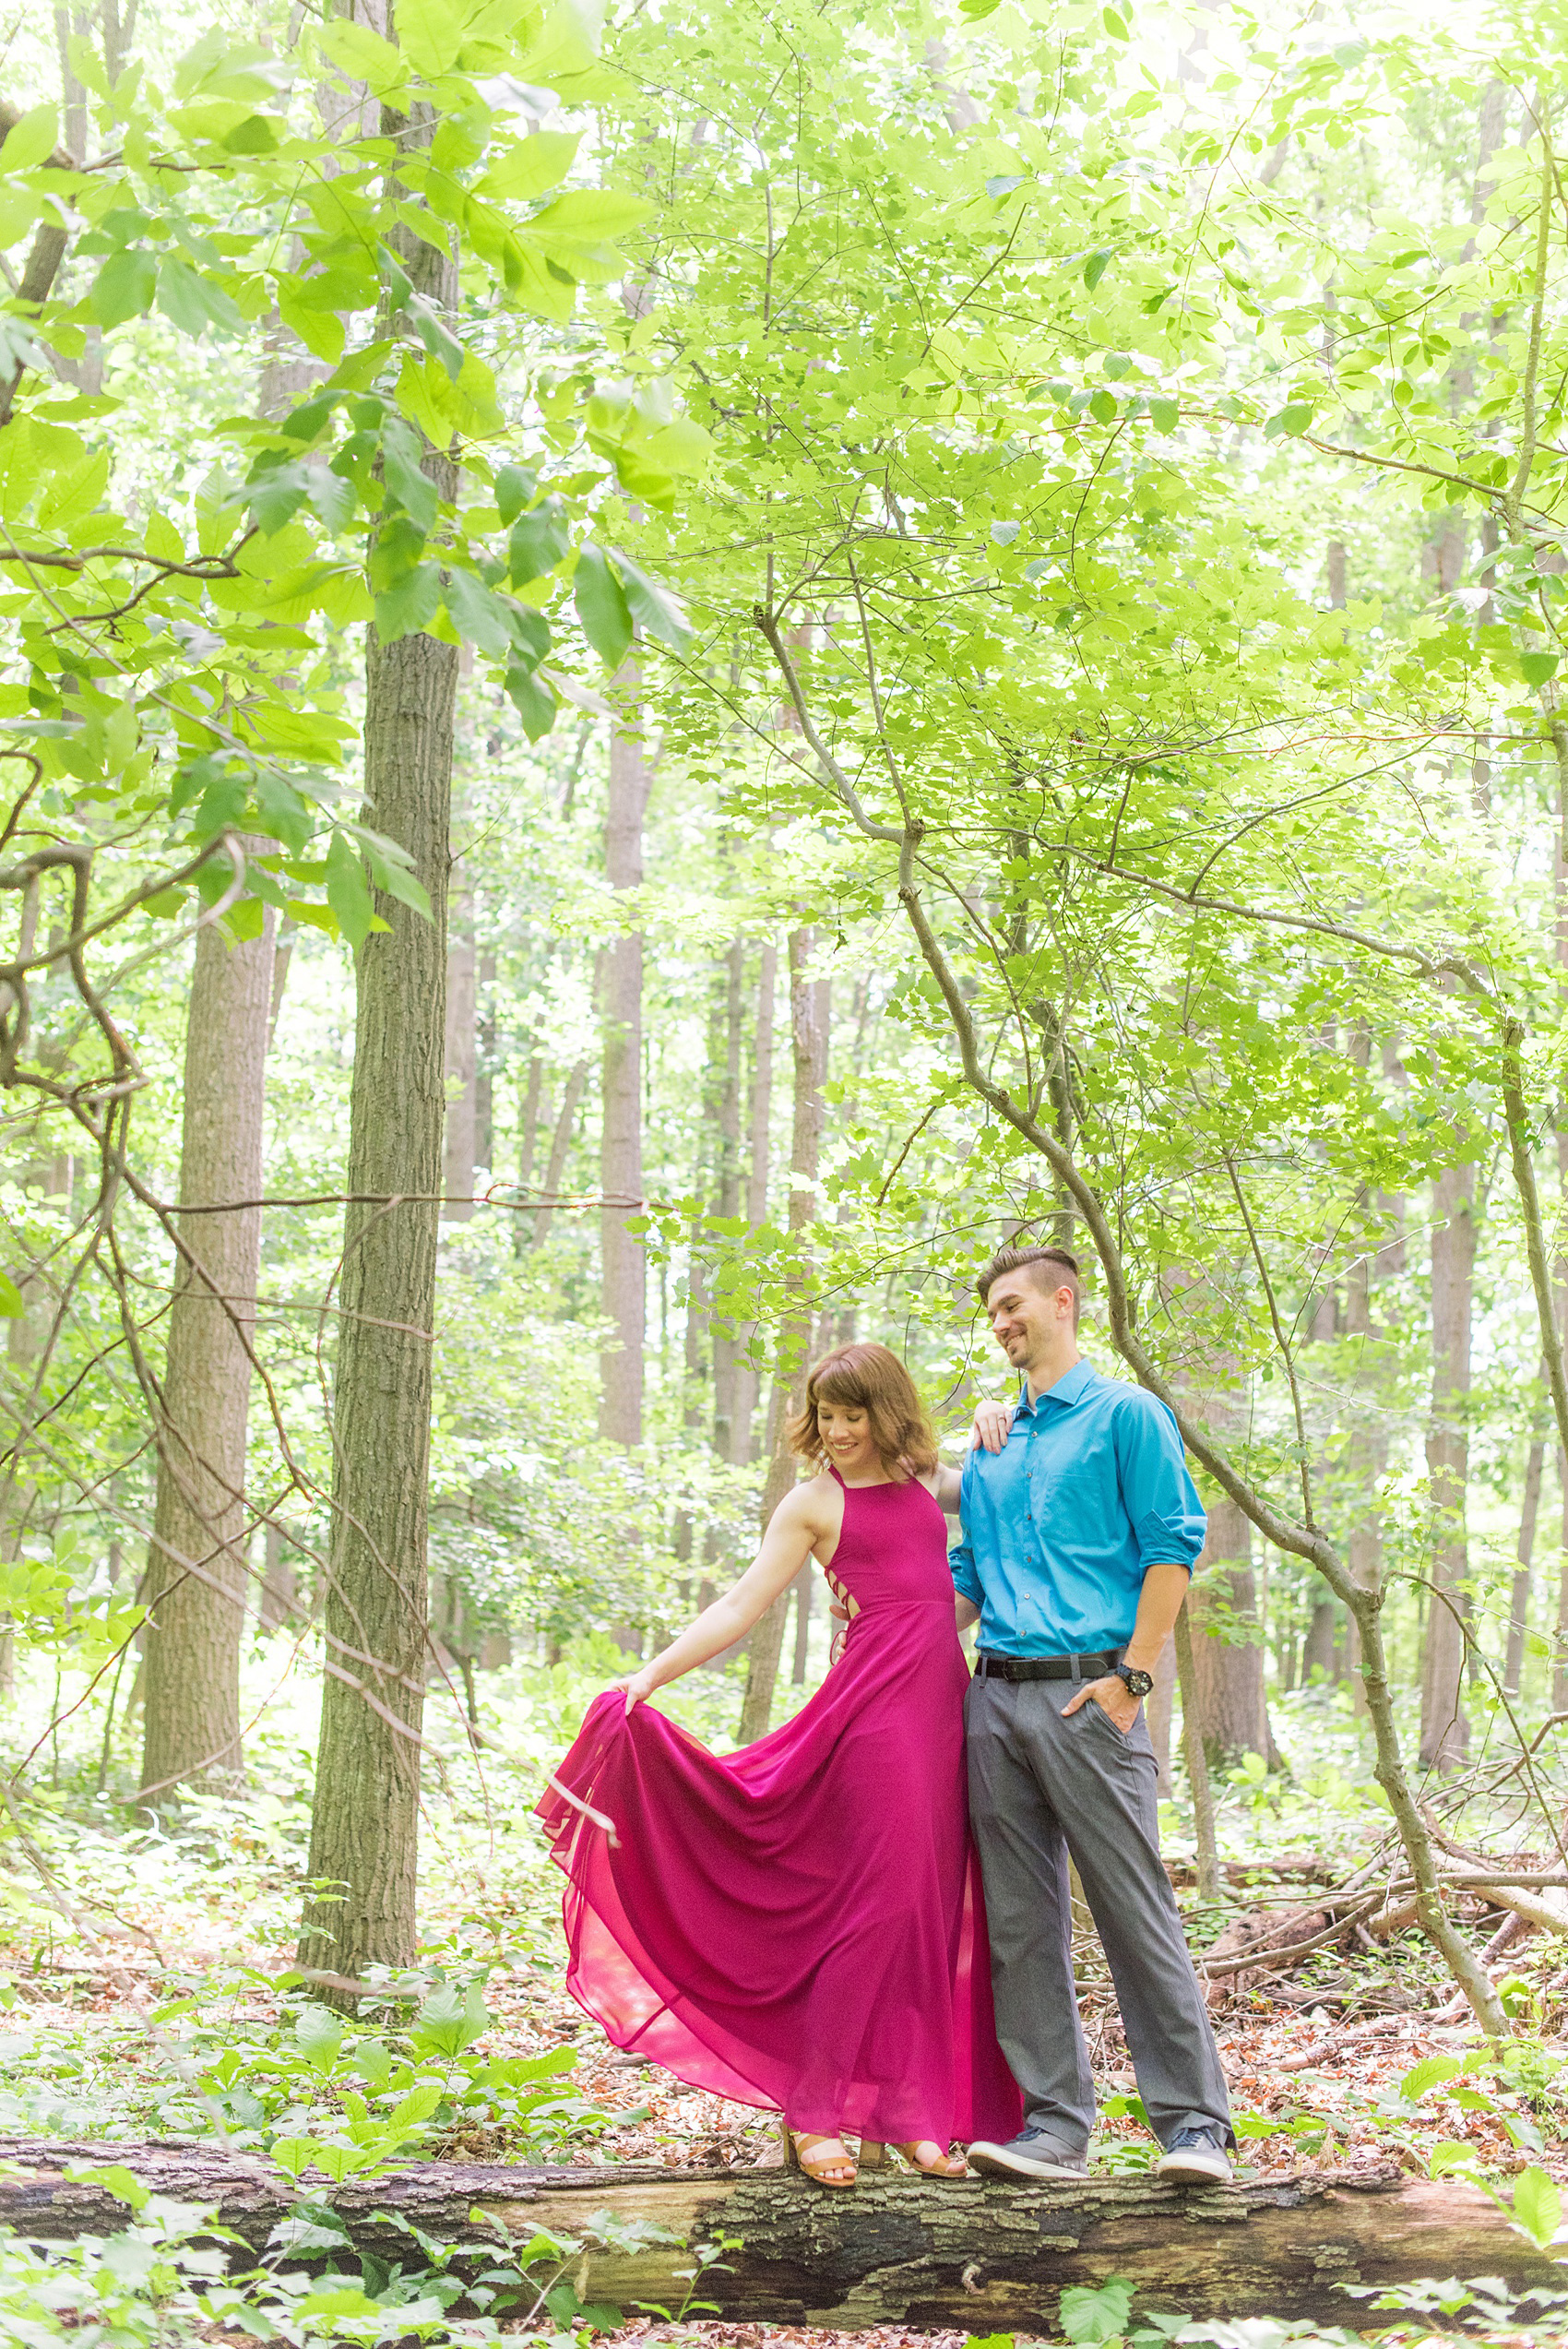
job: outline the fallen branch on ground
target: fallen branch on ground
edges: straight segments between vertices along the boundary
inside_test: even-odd
[[[936,2184],[906,2176],[864,2176],[854,2193],[829,2194],[779,2169],[673,2173],[643,2168],[538,2169],[429,2162],[317,2193],[330,2199],[355,2251],[403,2259],[408,2242],[377,2215],[393,2212],[445,2241],[484,2242],[487,2226],[525,2240],[538,2230],[580,2237],[599,2213],[654,2223],[691,2244],[729,2237],[723,2263],[703,2276],[701,2290],[731,2320],[859,2328],[885,2323],[979,2333],[1054,2331],[1061,2288],[1122,2274],[1136,2286],[1137,2307],[1214,2318],[1253,2307],[1288,2320],[1356,2321],[1340,2283],[1392,2284],[1434,2275],[1499,2273],[1515,2291],[1562,2283],[1555,2266],[1523,2240],[1487,2195],[1456,2180],[1408,2180],[1393,2164],[1256,2181],[1224,2188],[1174,2187],[1144,2176],[1100,2175],[1081,2185]],[[117,2231],[126,2213],[101,2187],[63,2175],[77,2164],[125,2164],[157,2192],[209,2207],[253,2249],[260,2249],[301,2190],[260,2158],[232,2154],[220,2145],[79,2143],[0,2139],[0,2160],[24,2164],[30,2176],[0,2177],[0,2221],[30,2236],[58,2240]],[[579,2289],[593,2301],[681,2305],[691,2259],[671,2242],[625,2258],[590,2249]]]

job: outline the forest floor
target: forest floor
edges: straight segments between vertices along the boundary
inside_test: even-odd
[[[12,1846],[0,1885],[0,2134],[125,2142],[142,2137],[230,2138],[238,2150],[262,2150],[280,2135],[328,2136],[360,2096],[387,2091],[385,2047],[408,2061],[407,2005],[346,2027],[326,2016],[291,1970],[309,1807],[298,1783],[303,1711],[277,1721],[253,1749],[254,1791],[243,1801],[193,1803],[177,1819],[139,1818],[82,1784],[89,1758],[65,1749],[26,1815],[40,1863],[28,1872]],[[529,1818],[544,1771],[567,1741],[598,1671],[513,1673],[486,1692],[483,1772],[437,1708],[449,1761],[426,1820],[420,1978],[426,1994],[471,1997],[469,2039],[423,2061],[443,2099],[404,2157],[748,2167],[780,2159],[773,2116],[685,2086],[662,2069],[619,2054],[564,1991],[557,1878]],[[1499,2192],[1532,2167],[1568,2188],[1568,1953],[1561,1938],[1532,1934],[1515,1944],[1502,1986],[1517,2034],[1500,2059],[1488,2049],[1422,1938],[1411,1930],[1375,1950],[1322,1950],[1287,1969],[1224,1978],[1209,1994],[1247,2174],[1397,2161],[1414,2176],[1470,2176]],[[1223,1898],[1198,1900],[1181,1803],[1162,1806],[1162,1830],[1195,1951],[1263,1906],[1312,1902],[1307,1872],[1348,1874],[1379,1848],[1387,1828],[1348,1707],[1318,1695],[1276,1712],[1291,1771],[1273,1782],[1241,1771],[1222,1791]],[[1078,1946],[1081,2005],[1102,2104],[1092,2164],[1108,2173],[1135,2173],[1155,2159],[1097,1938],[1086,1917]],[[695,2349],[905,2349],[897,2329],[839,2336],[717,2324],[679,2328]],[[1524,1816],[1479,1815],[1454,1809],[1454,1832],[1516,1851],[1530,1832]],[[670,1708],[720,1743],[733,1691],[714,1683]],[[1499,1920],[1476,1900],[1460,1909],[1479,1945]],[[614,2338],[633,2349],[649,2331],[640,2319]],[[1224,2349],[1273,2349],[1261,2332]]]

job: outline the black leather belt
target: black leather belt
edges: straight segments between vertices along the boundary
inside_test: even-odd
[[[975,1658],[975,1676],[1017,1682],[1076,1679],[1089,1681],[1109,1675],[1120,1662],[1123,1651],[1073,1656],[1021,1657],[980,1652]]]

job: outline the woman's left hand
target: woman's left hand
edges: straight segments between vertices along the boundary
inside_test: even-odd
[[[646,1669],[610,1684],[611,1691],[620,1690],[625,1694],[627,1713],[637,1704],[647,1701],[656,1690]]]

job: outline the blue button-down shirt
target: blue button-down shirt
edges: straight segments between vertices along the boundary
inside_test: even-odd
[[[978,1645],[989,1652],[1032,1656],[1093,1652],[1124,1645],[1132,1634],[1144,1575],[1158,1561],[1193,1566],[1203,1545],[1206,1520],[1185,1462],[1174,1417],[1165,1404],[1139,1387],[1110,1379],[1082,1360],[1032,1403],[1026,1390],[1001,1453],[972,1448],[964,1469],[960,1507],[962,1535],[950,1558],[956,1592],[980,1608]]]

